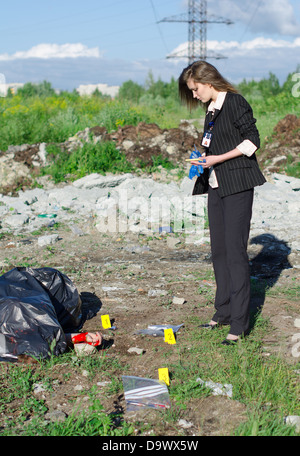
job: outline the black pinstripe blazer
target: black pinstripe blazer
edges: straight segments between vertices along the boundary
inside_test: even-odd
[[[206,155],[219,155],[227,152],[235,148],[246,139],[250,140],[254,144],[259,148],[260,144],[259,134],[255,124],[256,120],[253,116],[253,112],[251,107],[245,99],[239,94],[228,92],[226,96],[221,110],[215,110],[214,119],[213,135],[209,149],[205,148]],[[249,157],[245,155],[225,161],[213,166],[218,182],[218,192],[221,197],[240,192],[262,184],[266,181],[259,168],[255,153]],[[193,191],[193,195],[206,193],[208,189],[209,170],[205,168],[204,173],[197,178]],[[204,131],[208,129],[208,124],[211,119],[211,113],[208,112],[204,124]]]

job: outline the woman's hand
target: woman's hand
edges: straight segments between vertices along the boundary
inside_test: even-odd
[[[210,155],[201,157],[190,162],[193,165],[201,165],[205,170],[205,168],[209,168],[219,163],[221,163],[227,160],[238,157],[243,155],[241,151],[236,148],[226,153],[219,155]]]
[[[201,165],[205,170],[205,168],[209,168],[217,163],[221,162],[220,157],[222,156],[215,155],[212,155],[201,158],[190,161],[191,165]]]

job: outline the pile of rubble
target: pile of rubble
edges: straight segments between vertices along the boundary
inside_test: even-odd
[[[265,173],[272,172],[270,173],[278,172],[289,163],[293,163],[293,166],[300,161],[300,118],[295,115],[289,114],[279,121],[275,127],[271,138],[267,142],[259,154],[259,162]]]
[[[77,148],[82,147],[85,142],[113,141],[120,152],[124,153],[128,161],[133,164],[140,160],[147,165],[153,165],[153,157],[158,156],[167,159],[176,166],[184,165],[184,159],[188,157],[195,144],[199,146],[202,135],[191,122],[181,121],[179,128],[167,129],[161,129],[155,124],[146,124],[142,122],[135,126],[129,126],[119,127],[117,131],[108,133],[105,127],[96,126],[79,132],[64,142],[56,145],[62,149],[71,152]],[[26,144],[10,146],[6,152],[0,152],[0,193],[8,194],[18,189],[24,189],[31,185],[41,168],[47,165],[49,160],[46,149],[48,144],[42,143],[31,145]]]
[[[110,134],[102,127],[88,128],[78,133],[59,146],[71,152],[87,141],[114,141],[116,145],[133,163],[138,157],[149,163],[154,155],[160,155],[186,168],[185,178],[179,180],[172,172],[165,174],[163,179],[157,179],[155,175],[139,176],[132,174],[115,175],[110,173],[105,176],[94,173],[71,183],[67,182],[57,185],[46,179],[42,188],[29,189],[27,185],[35,171],[48,164],[48,158],[45,143],[33,145],[10,146],[7,152],[0,155],[0,179],[2,183],[0,207],[0,229],[17,233],[22,231],[31,232],[56,221],[68,224],[81,220],[91,221],[100,231],[121,232],[131,231],[144,232],[161,230],[193,232],[201,230],[201,240],[207,235],[204,230],[206,197],[192,197],[192,190],[194,183],[187,177],[189,166],[185,161],[195,144],[199,144],[201,134],[192,123],[182,122],[178,129],[162,130],[156,125],[140,123],[136,126],[125,126]],[[277,172],[281,160],[287,160],[288,155],[294,155],[294,161],[299,160],[300,139],[299,120],[296,116],[288,115],[274,129],[273,141],[266,145],[259,158],[268,182],[261,187],[255,188],[255,200],[251,231],[256,235],[266,232],[275,233],[279,239],[283,236],[297,256],[300,251],[300,245],[298,236],[300,179],[286,176]]]

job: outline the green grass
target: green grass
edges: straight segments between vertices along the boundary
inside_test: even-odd
[[[80,178],[88,174],[96,172],[97,173],[104,174],[107,172],[131,172],[133,167],[127,161],[124,155],[120,153],[112,142],[102,142],[96,144],[84,143],[83,146],[70,153],[66,150],[62,151],[56,146],[48,146],[47,150],[50,158],[52,156],[53,164],[43,169],[43,174],[50,174],[52,177],[55,183],[65,180],[66,175],[68,175],[74,179]]]
[[[47,421],[43,418],[48,407],[45,407],[44,400],[34,396],[33,391],[35,383],[41,383],[46,390],[54,391],[55,377],[54,372],[58,372],[59,367],[68,364],[70,371],[64,375],[66,383],[76,369],[86,370],[91,379],[100,378],[104,369],[111,369],[112,373],[116,365],[114,361],[105,362],[105,357],[74,359],[69,353],[56,358],[52,358],[40,362],[38,368],[22,367],[13,364],[8,368],[9,382],[7,378],[7,373],[1,365],[0,370],[1,385],[0,392],[0,412],[7,412],[7,406],[13,402],[18,403],[18,418],[7,418],[5,425],[0,431],[1,436],[14,436],[18,435],[27,436],[106,436],[131,435],[133,430],[131,425],[123,422],[116,425],[117,417],[104,412],[97,387],[93,387],[84,393],[89,399],[86,407],[82,408],[82,403],[87,404],[82,395],[82,400],[75,404],[72,413],[66,417],[64,422],[55,422]],[[106,373],[107,377],[113,374]]]
[[[216,331],[200,332],[198,326],[202,321],[195,317],[187,317],[181,337],[173,347],[173,355],[170,359],[166,350],[165,365],[170,371],[169,393],[172,405],[170,410],[158,415],[158,420],[167,420],[175,429],[179,418],[185,416],[184,412],[188,404],[211,395],[210,389],[200,384],[197,379],[232,385],[233,395],[230,400],[237,401],[245,406],[246,419],[232,432],[233,436],[293,436],[297,435],[294,427],[286,424],[283,419],[289,415],[299,415],[299,389],[297,365],[288,363],[280,356],[272,355],[266,356],[262,341],[271,329],[269,322],[258,314],[253,332],[234,347],[220,346],[220,339],[227,334],[226,328]],[[104,394],[122,394],[121,375],[128,375],[129,367],[120,363],[117,356],[113,358],[102,356],[79,358],[74,357],[71,352],[39,362],[38,367],[11,365],[4,367],[0,364],[0,411],[7,415],[6,425],[0,430],[0,435],[5,436],[21,435],[26,436],[126,436],[135,434],[133,429],[138,427],[142,433],[147,431],[147,426],[143,423],[130,424],[123,419],[122,414],[108,414],[104,412],[99,389],[95,385],[96,380],[111,380]],[[86,371],[92,385],[89,389],[78,393],[79,401],[74,402],[73,412],[62,422],[46,421],[44,417],[46,410],[44,400],[33,395],[34,384],[41,383],[49,392],[54,391],[57,375],[63,368],[65,385],[76,371]],[[16,417],[10,416],[15,408],[19,409]],[[177,360],[173,361],[175,352]]]
[[[299,384],[296,364],[291,364],[281,357],[273,355],[267,356],[262,340],[273,329],[268,321],[257,315],[253,332],[235,347],[220,347],[219,340],[226,337],[226,330],[200,333],[198,326],[201,322],[198,318],[187,316],[180,340],[174,347],[173,358],[167,349],[164,354],[165,364],[169,369],[171,379],[169,389],[172,407],[162,418],[171,421],[175,429],[179,417],[184,417],[184,411],[190,401],[205,397],[212,393],[196,381],[198,377],[206,381],[233,384],[233,399],[242,403],[246,407],[247,420],[232,433],[237,436],[261,436],[296,435],[295,429],[283,423],[286,415],[299,415]],[[0,410],[7,420],[0,430],[0,435],[57,436],[84,435],[128,436],[134,434],[133,426],[125,422],[122,415],[107,415],[104,411],[99,390],[93,387],[96,378],[111,381],[105,394],[122,394],[121,376],[129,373],[129,367],[110,357],[101,356],[79,359],[66,352],[59,357],[39,362],[37,366],[0,365]],[[70,154],[55,146],[80,130],[97,125],[103,125],[110,131],[126,124],[136,125],[141,121],[157,123],[161,128],[177,127],[181,118],[197,119],[203,112],[189,113],[173,101],[155,96],[143,98],[138,105],[128,101],[115,101],[92,97],[79,98],[70,94],[65,94],[61,97],[53,95],[42,100],[32,96],[26,99],[19,96],[0,100],[0,149],[5,151],[9,144],[33,143],[42,141],[55,143],[47,148],[53,159],[53,164],[42,172],[51,174],[57,183],[68,177],[75,180],[91,172],[105,173],[133,172],[135,168],[115,146],[111,141],[97,144],[87,143]],[[88,398],[83,411],[74,400],[72,413],[62,422],[45,421],[45,401],[33,394],[34,384],[42,382],[50,392],[54,391],[59,372],[64,373],[60,380],[66,387],[74,371],[84,369],[88,372],[91,388],[83,393]],[[280,94],[264,98],[260,95],[251,99],[262,141],[271,136],[275,124],[288,113],[299,113],[299,100]],[[204,306],[212,306],[212,291],[209,286],[198,288],[199,300]],[[155,157],[152,167],[143,167],[150,172],[159,166],[171,169],[173,165],[159,157]],[[290,299],[299,300],[299,288],[295,286],[281,290]],[[34,263],[32,258],[19,258],[19,265],[42,266]],[[289,162],[287,170],[290,175],[299,175],[299,169]],[[281,291],[278,287],[265,291],[270,296],[277,295]],[[147,425],[139,423],[140,432],[148,432]],[[8,269],[11,258],[4,258]],[[211,272],[201,279],[211,279]],[[0,238],[6,237],[2,232]]]
[[[71,153],[55,145],[48,145],[47,150],[52,164],[40,170],[42,175],[50,175],[56,184],[67,179],[71,181],[92,173],[98,173],[104,175],[109,172],[112,173],[128,173],[140,170],[150,173],[156,170],[161,166],[168,170],[175,168],[175,165],[161,156],[152,156],[152,165],[147,165],[140,160],[135,164],[128,162],[124,153],[118,150],[113,142],[105,141],[94,144],[92,143],[84,143]]]
[[[300,162],[296,163],[291,163],[287,164],[287,165],[284,169],[284,170],[288,176],[297,177],[295,178],[300,178]]]
[[[284,423],[284,417],[288,415],[299,415],[299,392],[298,375],[295,366],[288,365],[280,356],[265,356],[262,339],[270,329],[268,322],[260,317],[256,320],[256,325],[252,334],[239,342],[235,348],[224,346],[220,348],[219,344],[221,336],[219,331],[201,332],[197,329],[191,330],[189,334],[190,345],[189,352],[185,351],[181,356],[180,363],[170,368],[173,376],[175,385],[170,387],[170,395],[183,408],[186,401],[210,394],[207,388],[201,387],[196,381],[197,377],[219,383],[232,385],[233,391],[232,399],[246,405],[247,421],[236,429],[235,435],[295,435],[295,430]],[[223,332],[224,338],[228,335],[225,328]],[[185,327],[189,327],[188,320]]]
[[[136,126],[141,122],[150,123],[154,122],[162,129],[176,128],[182,119],[193,119],[196,126],[201,130],[203,125],[204,113],[201,107],[192,113],[179,103],[177,81],[173,79],[170,83],[155,81],[151,75],[143,88],[133,83],[121,86],[119,98],[113,99],[99,95],[81,97],[77,94],[65,92],[57,95],[48,83],[33,86],[29,84],[16,95],[0,98],[0,150],[6,151],[9,145],[32,144],[43,142],[57,144],[65,141],[79,131],[89,127],[100,126],[105,127],[110,132],[126,125]],[[272,135],[275,125],[288,114],[299,115],[300,99],[292,95],[293,82],[291,73],[281,87],[274,75],[270,74],[269,80],[242,82],[238,88],[252,106],[261,138],[261,148],[268,141],[272,141]],[[62,152],[61,163],[67,158],[66,168],[70,169],[69,173],[77,172],[82,173],[95,169],[105,172],[111,171],[111,167],[117,172],[122,172],[130,166],[121,155],[117,156],[114,147],[104,144],[107,154],[89,145],[83,150],[83,157],[80,156],[80,149],[73,152],[74,157],[68,157]],[[284,171],[291,175],[299,176],[299,166],[289,162]],[[109,164],[107,160],[109,153],[113,154],[113,164]],[[51,170],[55,175],[62,174],[54,166]],[[167,163],[161,163],[165,167]]]

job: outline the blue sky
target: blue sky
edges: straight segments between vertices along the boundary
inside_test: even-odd
[[[187,0],[80,0],[15,0],[11,2],[2,2],[1,8],[0,71],[5,77],[7,83],[50,80],[54,88],[72,90],[82,84],[104,83],[110,85],[119,85],[130,79],[143,84],[151,70],[154,77],[169,81],[173,75],[176,79],[188,62],[183,59],[166,59],[167,55],[185,51],[188,35],[188,23],[158,22],[165,18],[187,14]],[[208,54],[218,53],[228,58],[219,60],[208,58],[231,82],[238,82],[242,79],[261,79],[273,71],[282,83],[289,73],[295,72],[300,60],[300,0],[207,0],[208,20],[214,15],[234,21],[233,25],[219,24],[208,24],[207,29]]]

